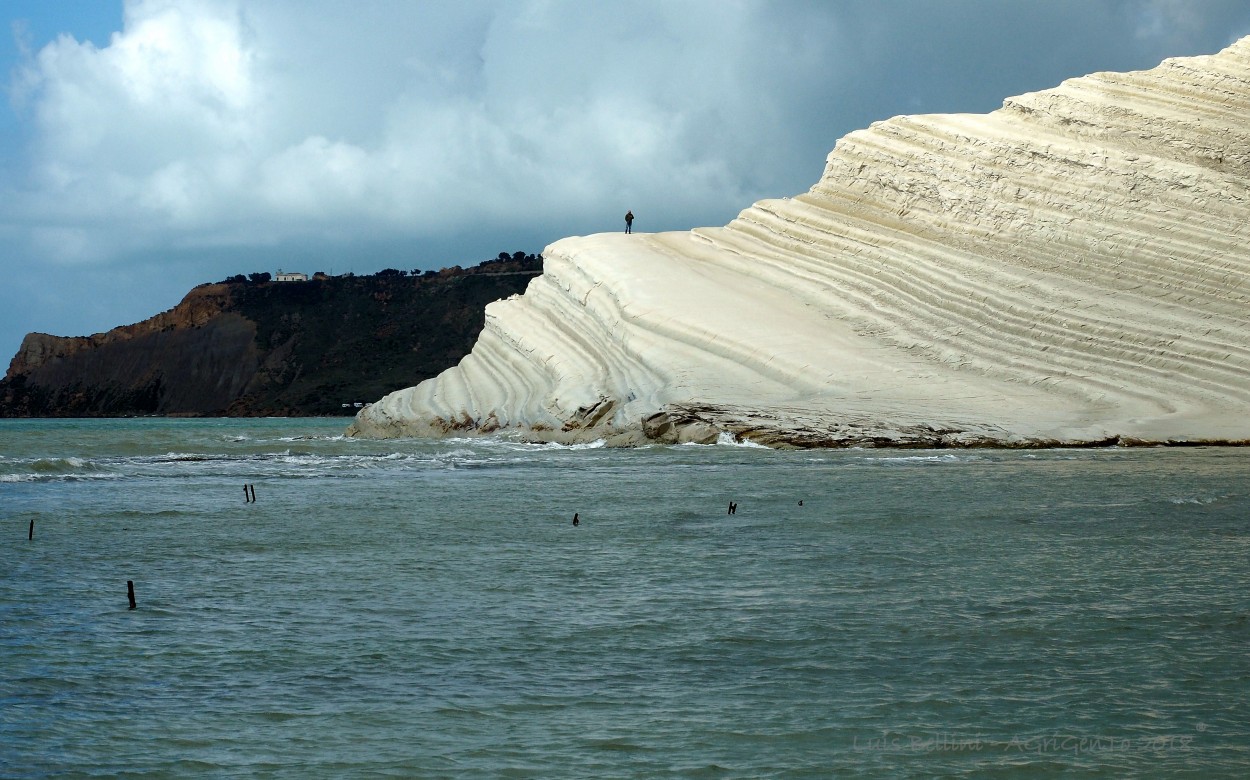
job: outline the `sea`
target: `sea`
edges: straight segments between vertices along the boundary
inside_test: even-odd
[[[456,778],[1250,777],[1250,448],[1174,448],[778,451],[734,443],[620,449],[528,444],[503,438],[371,441],[346,438],[344,419],[0,420],[0,777]]]

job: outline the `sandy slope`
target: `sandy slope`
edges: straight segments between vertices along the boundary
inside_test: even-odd
[[[840,139],[818,184],[800,197],[758,202],[725,227],[664,234],[609,234],[563,239],[545,250],[545,272],[522,295],[487,307],[487,326],[470,356],[437,378],[386,397],[357,416],[355,436],[433,435],[514,428],[529,438],[573,441],[605,437],[611,442],[713,440],[723,432],[773,445],[826,446],[851,443],[947,445],[1249,440],[1250,425],[1250,37],[1216,55],[1170,60],[1145,73],[1095,74],[1010,100],[990,115],[900,116]]]

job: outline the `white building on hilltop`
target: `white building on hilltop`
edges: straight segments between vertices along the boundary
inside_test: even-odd
[[[280,268],[273,279],[278,282],[285,282],[308,281],[308,275],[303,273],[293,272],[284,273]]]

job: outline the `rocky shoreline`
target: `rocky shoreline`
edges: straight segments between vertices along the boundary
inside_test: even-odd
[[[788,415],[704,405],[671,406],[640,419],[635,425],[623,427],[606,422],[607,410],[600,408],[558,427],[501,427],[494,418],[478,421],[467,418],[421,422],[390,420],[379,425],[378,417],[362,415],[347,429],[350,436],[373,438],[481,436],[497,435],[532,443],[584,444],[601,441],[607,447],[630,447],[683,444],[749,443],[773,449],[878,448],[907,449],[1028,449],[1130,447],[1250,446],[1250,438],[1171,437],[1146,439],[1138,435],[1094,433],[1069,436],[1019,435],[993,425],[918,423],[905,424],[874,422],[867,418],[819,421],[810,411]]]

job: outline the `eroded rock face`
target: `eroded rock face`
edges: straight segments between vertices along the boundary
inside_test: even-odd
[[[236,312],[226,311],[231,299],[226,284],[197,286],[178,306],[145,321],[87,337],[59,337],[36,333],[27,335],[9,367],[0,396],[0,404],[7,415],[92,415],[162,413],[185,414],[227,409],[256,375],[259,353],[255,344],[256,326]]]
[[[61,337],[40,333],[29,333],[24,337],[17,353],[11,361],[6,377],[10,378],[19,375],[26,375],[53,360],[66,358],[89,346],[90,340],[85,337]]]
[[[298,283],[233,282],[198,286],[173,308],[144,321],[83,338],[28,334],[0,386],[0,416],[222,415],[289,415],[342,414],[343,403],[363,402],[389,390],[438,373],[465,356],[481,328],[487,302],[522,290],[539,270],[532,259],[488,262],[472,269],[449,269],[437,275],[410,277],[395,272],[371,276],[329,277]]]
[[[111,344],[115,344],[156,333],[199,327],[205,324],[223,311],[229,299],[227,286],[223,284],[201,285],[192,290],[178,306],[137,324],[122,326],[111,331],[86,337],[63,337],[40,333],[31,333],[26,335],[6,374],[6,378],[22,375],[31,375],[55,362],[65,361],[85,351]]]
[[[508,431],[537,440],[706,441],[722,434],[778,446],[1003,446],[1126,443],[1245,442],[1250,432],[1250,38],[1216,55],[1169,60],[1146,72],[1093,74],[1045,91],[1012,98],[990,115],[899,116],[839,140],[818,183],[799,197],[757,202],[725,227],[661,234],[610,234],[561,240],[545,250],[545,274],[521,297],[488,306],[486,327],[469,356],[436,378],[386,397],[358,416],[351,432],[368,436],[435,435],[447,432]]]

